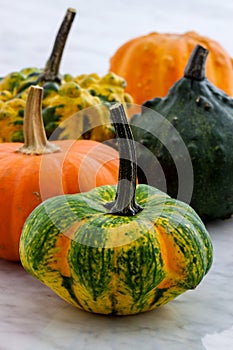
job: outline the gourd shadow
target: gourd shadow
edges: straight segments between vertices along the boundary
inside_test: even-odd
[[[77,309],[70,305],[62,305],[54,314],[52,318],[47,325],[42,331],[39,336],[38,348],[34,346],[34,350],[43,348],[43,344],[51,343],[56,346],[61,345],[62,339],[66,338],[65,349],[83,349],[87,350],[95,348],[117,349],[119,348],[127,350],[132,348],[137,349],[145,348],[149,350],[156,349],[163,350],[167,349],[178,350],[202,350],[207,349],[203,344],[203,338],[208,334],[228,328],[231,326],[228,320],[217,319],[215,312],[211,312],[214,301],[208,303],[207,296],[202,300],[202,291],[194,293],[193,291],[187,292],[168,304],[155,310],[132,316],[109,316],[93,314]]]
[[[33,349],[40,349],[43,344],[51,343],[56,346],[61,345],[61,338],[66,337],[66,348],[71,349],[92,349],[99,346],[108,349],[130,349],[133,347],[137,349],[145,347],[144,341],[148,342],[148,350],[153,345],[159,345],[159,349],[167,349],[167,340],[168,334],[172,344],[176,330],[182,328],[182,323],[179,314],[170,304],[153,311],[131,316],[111,316],[92,314],[75,308],[67,304],[60,307],[48,324],[40,334],[39,339],[38,348],[33,343]]]

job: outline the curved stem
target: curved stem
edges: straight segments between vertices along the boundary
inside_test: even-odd
[[[76,13],[75,9],[69,7],[57,34],[51,54],[47,62],[43,72],[40,76],[37,82],[56,81],[60,82],[59,73],[59,69],[62,56],[68,35],[70,31]]]
[[[42,84],[48,81],[53,82],[61,83],[61,78],[59,74],[60,63],[68,35],[76,13],[75,9],[69,7],[57,34],[51,54],[48,60],[42,73],[38,76],[36,80],[28,81],[24,84],[18,89],[17,94],[18,95],[23,91],[30,87],[30,86],[35,85],[42,83]]]
[[[134,141],[132,133],[123,107],[119,102],[110,107],[110,110],[115,130],[119,148],[120,161],[118,183],[116,196],[114,201],[106,204],[106,206],[109,210],[109,213],[116,215],[130,216],[135,215],[143,209],[136,203],[135,197],[136,191],[137,168],[136,157],[136,153]]]
[[[191,54],[184,72],[184,77],[187,78],[200,81],[205,79],[205,67],[206,61],[209,51],[205,48],[200,45],[197,45]]]
[[[40,154],[53,153],[58,151],[61,149],[53,143],[48,142],[45,131],[43,123],[42,113],[42,109],[41,105],[42,101],[43,88],[39,86],[31,86],[28,95],[26,103],[24,119],[24,145],[17,150],[18,153],[31,154],[42,155]]]

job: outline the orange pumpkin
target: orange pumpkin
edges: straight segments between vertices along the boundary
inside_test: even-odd
[[[135,38],[123,44],[114,54],[110,60],[110,66],[109,70],[119,75],[125,79],[127,83],[126,91],[133,97],[135,103],[141,104],[147,100],[156,97],[161,97],[165,96],[172,85],[183,76],[183,72],[188,59],[195,46],[199,44],[208,49],[210,53],[207,61],[206,72],[207,78],[215,85],[224,91],[229,95],[233,96],[233,80],[232,59],[223,47],[217,42],[207,37],[202,36],[195,32],[189,32],[182,34],[176,34],[152,32],[146,35]]]
[[[4,143],[0,144],[0,257],[8,260],[15,261],[19,261],[19,241],[23,225],[27,217],[35,207],[47,198],[61,194],[74,193],[91,190],[92,188],[106,184],[116,184],[118,177],[118,152],[111,147],[95,141],[85,140],[62,140],[51,143],[46,139],[41,112],[41,103],[43,88],[31,86],[26,104],[24,124],[24,131],[25,143]]]

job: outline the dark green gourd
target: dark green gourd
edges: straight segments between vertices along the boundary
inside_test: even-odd
[[[141,110],[140,114],[135,114],[131,119],[131,126],[135,139],[138,143],[137,151],[139,168],[138,175],[139,183],[147,183],[163,190],[165,185],[167,193],[173,197],[188,202],[204,220],[209,220],[219,218],[228,218],[233,212],[233,99],[213,85],[205,76],[205,64],[208,51],[198,44],[192,53],[185,69],[184,76],[171,87],[168,94],[165,98],[155,98],[144,103]],[[184,177],[180,182],[180,173]],[[181,196],[177,195],[180,190]]]

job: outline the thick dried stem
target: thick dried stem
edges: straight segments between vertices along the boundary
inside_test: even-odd
[[[60,82],[59,71],[61,60],[68,35],[70,31],[74,18],[76,14],[76,10],[72,8],[68,8],[68,9],[59,30],[57,34],[51,54],[47,62],[43,72],[40,76],[37,82],[56,81]]]
[[[107,203],[106,208],[108,208],[110,213],[116,215],[127,216],[131,216],[135,215],[143,209],[136,203],[135,197],[136,191],[137,168],[136,157],[136,153],[134,141],[132,133],[123,107],[120,103],[117,103],[110,108],[110,110],[117,138],[119,150],[120,160],[118,183],[116,197],[113,202]]]
[[[205,71],[206,61],[209,51],[200,45],[197,45],[194,49],[190,56],[190,57],[184,72],[184,77],[192,80],[196,80],[200,81],[205,79]]]
[[[42,109],[41,105],[42,101],[43,88],[39,86],[31,86],[28,95],[26,103],[24,119],[24,145],[17,150],[18,153],[41,155],[41,154],[52,153],[59,151],[60,149],[56,144],[50,143],[47,139],[44,127],[42,115]]]

